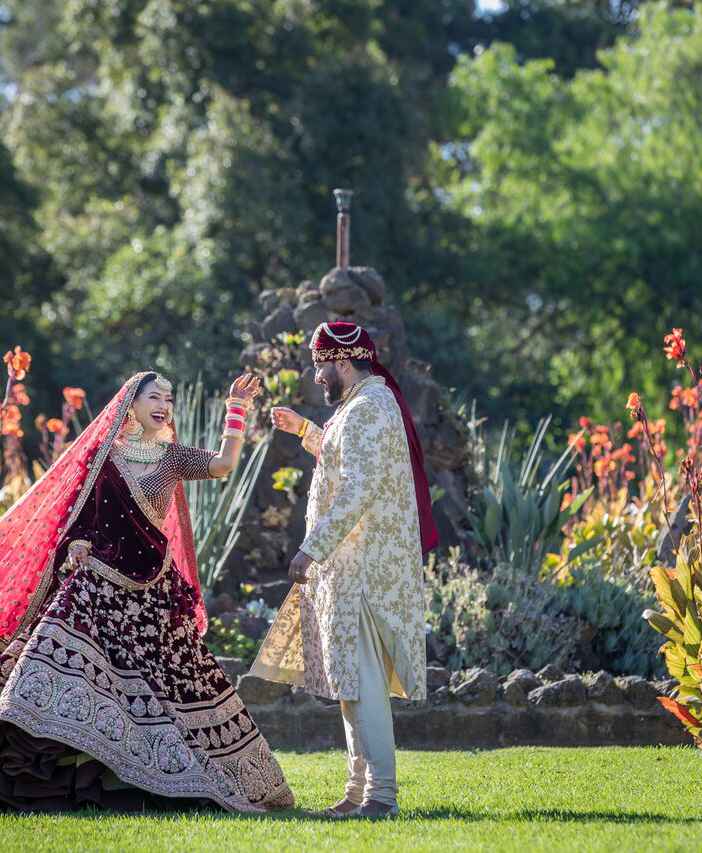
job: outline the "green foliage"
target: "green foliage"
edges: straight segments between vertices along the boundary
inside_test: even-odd
[[[224,570],[227,560],[238,540],[241,523],[248,508],[271,438],[263,438],[252,448],[245,462],[240,458],[236,468],[226,478],[184,481],[184,486],[190,510],[201,582],[205,591],[212,589]],[[191,446],[214,447],[218,445],[222,427],[224,404],[220,397],[206,397],[203,384],[199,379],[193,386],[179,386],[176,396],[174,418],[179,430],[178,441]]]
[[[489,573],[479,573],[460,562],[458,552],[454,550],[446,561],[431,560],[426,570],[427,625],[450,649],[449,665],[453,670],[474,666],[484,666],[503,676],[519,666],[537,670],[547,663],[553,663],[571,671],[576,668],[579,630],[577,618],[562,612],[559,590],[550,583],[542,583],[532,577],[516,575],[509,566],[497,565]]]
[[[659,607],[663,610],[662,614],[651,609],[644,611],[643,616],[653,628],[667,639],[660,649],[669,673],[678,683],[674,698],[665,699],[664,706],[678,718],[693,736],[698,746],[702,741],[702,666],[699,659],[702,648],[702,568],[699,535],[700,520],[696,518],[691,535],[682,538],[673,571],[660,566],[654,567],[651,572]]]
[[[539,574],[546,554],[561,537],[561,528],[574,515],[589,496],[589,492],[584,492],[567,509],[561,510],[562,492],[559,482],[573,461],[573,454],[569,448],[547,469],[543,470],[543,444],[550,418],[542,420],[523,458],[517,476],[513,472],[510,458],[511,440],[508,424],[504,427],[495,459],[482,465],[483,470],[491,472],[474,509],[468,511],[473,536],[484,553],[490,560],[510,565],[515,574],[535,577]]]
[[[647,677],[661,675],[662,667],[655,638],[640,619],[641,611],[652,604],[652,596],[617,578],[605,578],[597,567],[574,570],[569,585],[516,573],[510,565],[498,564],[486,571],[478,571],[461,562],[458,551],[454,550],[446,559],[431,559],[426,571],[426,618],[429,629],[449,650],[448,664],[453,670],[482,665],[502,675],[522,666],[536,671],[547,663],[556,664],[565,671],[604,670],[619,674],[637,674]]]
[[[620,577],[603,575],[600,564],[594,563],[584,568],[572,570],[572,583],[561,590],[564,610],[578,618],[585,627],[584,634],[588,644],[586,667],[593,669],[604,668],[613,673],[624,674],[637,674],[648,678],[663,675],[662,662],[658,653],[659,644],[641,619],[641,612],[653,604],[654,598],[651,591],[643,591],[633,584]]]
[[[267,374],[264,378],[264,386],[271,396],[272,405],[288,405],[293,402],[298,393],[300,385],[300,371],[288,368],[283,368],[272,374]]]
[[[232,657],[243,659],[248,665],[252,663],[257,653],[261,643],[241,632],[239,622],[235,620],[228,626],[224,624],[220,618],[214,617],[208,621],[208,630],[205,639],[209,649],[214,655]]]
[[[440,265],[437,245],[408,189],[422,172],[428,139],[437,123],[434,106],[455,59],[449,48],[473,27],[469,6],[459,0],[442,0],[441,15],[428,0],[409,5],[398,0],[342,2],[252,4],[246,0],[137,0],[97,3],[92,0],[10,0],[2,6],[7,25],[2,28],[3,73],[22,95],[4,102],[1,118],[7,149],[0,150],[0,194],[21,195],[2,227],[22,229],[18,245],[37,292],[24,291],[33,311],[34,337],[44,336],[64,383],[81,364],[81,382],[95,399],[108,396],[119,375],[149,366],[188,382],[206,364],[208,384],[223,382],[239,349],[252,296],[264,288],[289,286],[327,271],[334,258],[334,186],[351,185],[358,193],[353,256],[390,272],[395,293],[402,294]],[[39,260],[53,261],[54,275],[43,275]],[[23,273],[12,266],[13,283]],[[22,338],[37,353],[35,340]]]
[[[494,411],[511,411],[518,420],[524,412],[555,411],[557,424],[583,410],[604,421],[621,409],[621,387],[630,384],[651,397],[664,380],[663,365],[650,365],[646,341],[658,339],[683,316],[700,311],[702,262],[696,247],[695,224],[702,214],[699,186],[702,175],[698,141],[702,94],[697,84],[702,50],[702,16],[697,8],[672,10],[665,3],[644,4],[633,29],[599,54],[599,68],[579,71],[571,80],[556,75],[551,58],[523,62],[515,46],[497,43],[474,58],[462,55],[454,72],[446,108],[447,132],[433,152],[434,184],[451,212],[462,218],[467,287],[437,296],[435,314],[442,312],[445,347],[453,365],[463,365],[472,391]],[[429,332],[426,354],[436,348]],[[434,330],[434,317],[424,324]]]
[[[291,467],[283,467],[278,469],[272,474],[273,484],[273,489],[277,491],[284,491],[291,503],[295,503],[297,499],[297,495],[295,490],[303,475],[302,469]]]

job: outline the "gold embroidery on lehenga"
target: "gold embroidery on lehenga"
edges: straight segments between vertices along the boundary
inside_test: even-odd
[[[86,567],[100,576],[112,582],[117,586],[130,591],[145,590],[155,585],[165,574],[171,566],[172,558],[171,551],[169,543],[162,566],[158,573],[152,580],[142,583],[135,581],[101,561],[97,558],[89,556],[86,561]]]

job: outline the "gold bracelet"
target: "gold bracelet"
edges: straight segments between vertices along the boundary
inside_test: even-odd
[[[303,419],[303,422],[297,434],[303,440],[309,428],[310,422],[308,419]]]

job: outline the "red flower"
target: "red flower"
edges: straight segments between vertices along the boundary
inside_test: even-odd
[[[65,387],[63,390],[63,395],[65,400],[73,409],[77,411],[82,409],[86,397],[86,393],[83,389],[76,387]]]
[[[7,366],[8,373],[13,380],[21,381],[26,375],[30,367],[32,359],[30,354],[22,350],[20,346],[15,346],[14,351],[9,351],[4,355],[3,360]]]
[[[683,334],[683,329],[679,328],[674,328],[671,334],[664,336],[664,350],[667,359],[677,361],[677,367],[682,367],[685,365],[686,353],[686,343]]]
[[[583,429],[589,429],[591,424],[591,419],[585,416],[579,417],[579,426]]]

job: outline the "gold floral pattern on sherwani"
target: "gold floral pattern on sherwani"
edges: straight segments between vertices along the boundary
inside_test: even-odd
[[[417,700],[426,697],[426,667],[422,583],[422,561],[419,526],[408,446],[402,416],[393,394],[380,377],[370,377],[355,387],[323,431],[315,430],[306,448],[319,454],[311,486],[307,515],[307,535],[300,549],[313,558],[306,585],[293,587],[267,637],[251,672],[272,680],[303,684],[307,691],[330,699],[358,699],[358,642],[361,601],[365,598],[394,668],[391,680],[391,694]]]

